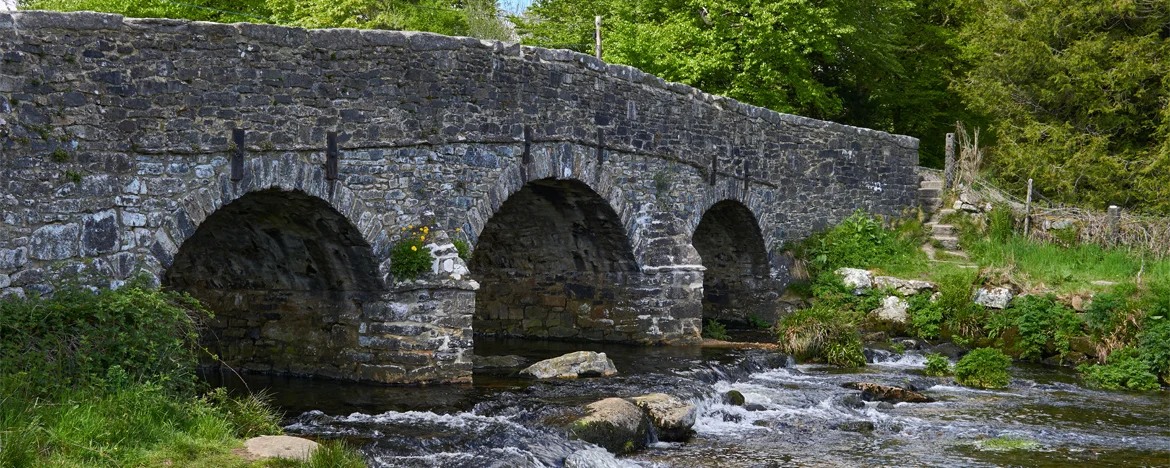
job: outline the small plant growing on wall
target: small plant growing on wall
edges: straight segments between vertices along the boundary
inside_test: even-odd
[[[434,258],[429,250],[424,246],[429,234],[429,227],[425,226],[416,227],[412,225],[402,229],[406,236],[394,246],[390,253],[391,265],[391,273],[397,280],[416,280],[420,274],[431,268]]]
[[[471,258],[471,252],[469,243],[463,240],[459,239],[454,239],[453,243],[458,253],[459,258],[465,262],[469,262]]]

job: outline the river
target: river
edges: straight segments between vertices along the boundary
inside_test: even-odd
[[[482,355],[518,354],[533,361],[579,350],[606,352],[622,374],[607,378],[549,381],[522,380],[507,370],[477,370],[470,386],[391,387],[305,378],[256,375],[245,376],[246,389],[271,391],[276,405],[286,412],[287,433],[319,439],[343,438],[360,447],[377,467],[520,467],[560,466],[572,454],[597,466],[660,467],[901,466],[1170,466],[1170,392],[1136,393],[1095,391],[1078,386],[1074,371],[1027,365],[1014,365],[1012,384],[1004,390],[984,391],[957,386],[949,379],[923,376],[923,353],[914,350],[899,355],[874,350],[871,365],[855,370],[795,364],[772,352],[691,347],[643,347],[603,344],[477,339],[476,352]],[[671,393],[698,406],[697,434],[689,443],[656,443],[632,456],[612,457],[588,443],[567,439],[564,427],[580,414],[582,405],[611,396],[628,397],[655,392]],[[914,387],[938,401],[933,403],[864,403],[840,384],[856,381]],[[234,376],[205,375],[209,382],[245,392],[245,383]],[[742,391],[747,403],[742,407],[725,404],[721,395],[731,389]]]

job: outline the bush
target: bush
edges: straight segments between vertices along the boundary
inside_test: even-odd
[[[782,351],[790,354],[803,361],[822,361],[829,364],[847,367],[857,367],[865,365],[866,361],[863,353],[860,335],[849,313],[820,305],[815,306],[800,310],[784,318],[778,325],[779,344]]]
[[[926,354],[926,363],[924,373],[930,376],[946,376],[952,373],[951,365],[948,359],[943,355],[935,353]]]
[[[754,314],[749,314],[747,318],[747,323],[749,327],[754,329],[761,330],[765,330],[770,329],[772,325],[765,320]]]
[[[826,231],[814,235],[804,242],[804,255],[808,260],[814,277],[822,272],[831,272],[841,267],[862,268],[890,268],[906,264],[920,263],[925,261],[919,247],[923,236],[921,226],[906,222],[900,232],[885,228],[880,218],[868,215],[861,211],[857,211],[838,225]]]
[[[1147,364],[1151,372],[1161,377],[1164,382],[1170,385],[1170,317],[1164,315],[1152,316],[1147,317],[1145,330],[1138,335],[1138,340],[1141,357]]]
[[[394,246],[390,253],[390,272],[398,280],[415,280],[423,272],[431,269],[434,259],[430,250],[425,247],[425,243],[430,227],[423,226],[416,229],[413,225],[403,229],[404,233],[408,231],[408,235]]]
[[[1001,204],[996,204],[988,214],[988,233],[990,240],[998,242],[1005,242],[1013,236],[1015,219],[1011,210],[1007,205]]]
[[[986,327],[991,338],[1002,337],[1006,331],[1014,331],[1016,336],[1010,350],[1023,359],[1038,361],[1043,358],[1047,343],[1052,342],[1055,348],[1062,356],[1068,353],[1070,338],[1082,335],[1082,321],[1074,311],[1057,302],[1053,295],[1043,296],[1022,296],[1017,298],[1008,309],[992,314]]]
[[[202,398],[210,406],[217,408],[224,416],[226,420],[234,429],[235,437],[248,438],[263,435],[274,435],[282,432],[278,423],[282,416],[271,406],[271,395],[263,390],[257,393],[251,393],[242,397],[230,397],[224,387],[219,387],[214,389]]]
[[[1124,348],[1110,355],[1106,364],[1082,365],[1079,369],[1084,375],[1085,381],[1093,386],[1110,390],[1120,390],[1124,389],[1146,391],[1159,390],[1158,377],[1153,373],[1149,364],[1141,358],[1139,351],[1133,348]]]
[[[713,319],[709,319],[702,332],[703,336],[712,339],[726,341],[731,339],[730,335],[727,334],[725,325]]]
[[[467,242],[460,239],[456,239],[452,242],[458,253],[459,258],[465,262],[469,262],[471,258],[471,253],[470,246]]]
[[[954,367],[955,381],[963,385],[979,388],[1003,388],[1010,384],[1010,377],[1008,370],[1011,364],[1011,358],[998,349],[990,348],[978,348],[965,355]]]
[[[978,338],[981,334],[984,311],[983,307],[973,303],[973,284],[978,277],[978,273],[974,271],[961,270],[941,277],[938,282],[940,296],[936,304],[941,310],[944,317],[944,323],[950,334],[960,336],[967,339]]]
[[[170,390],[191,391],[195,382],[194,368],[197,364],[197,319],[208,314],[190,295],[162,291],[148,287],[145,279],[138,279],[117,290],[103,290],[97,293],[74,287],[61,288],[51,299],[35,297],[27,300],[0,300],[0,358],[4,373],[21,373],[23,384],[47,394],[62,388],[74,388],[93,385],[117,387],[135,383],[151,382]]]
[[[911,331],[918,337],[926,339],[933,339],[940,336],[944,317],[942,306],[937,302],[931,302],[931,293],[920,293],[908,298]]]

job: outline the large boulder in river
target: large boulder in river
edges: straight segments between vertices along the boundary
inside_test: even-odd
[[[549,378],[568,378],[608,376],[617,374],[617,370],[612,360],[606,357],[605,353],[600,353],[589,351],[578,351],[538,362],[520,371],[521,375],[529,376],[542,379]]]
[[[670,442],[680,442],[688,440],[694,433],[692,427],[696,421],[697,410],[694,405],[687,403],[676,397],[661,392],[632,398],[633,403],[647,412],[655,428],[659,440]]]
[[[867,270],[850,268],[839,268],[833,273],[840,276],[844,285],[850,288],[855,295],[861,295],[866,290],[871,288],[873,284],[873,278],[871,273]]]
[[[588,414],[574,423],[570,429],[571,437],[593,443],[617,454],[630,452],[646,447],[651,423],[646,412],[630,401],[620,398],[608,398],[593,403],[587,406]]]
[[[882,385],[873,383],[858,382],[843,383],[841,387],[859,390],[861,390],[861,399],[868,401],[883,401],[893,403],[905,402],[910,403],[924,403],[933,402],[934,400],[920,393],[909,390],[899,387]]]

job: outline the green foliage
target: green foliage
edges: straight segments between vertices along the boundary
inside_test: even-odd
[[[812,273],[818,275],[822,272],[831,272],[841,267],[860,268],[897,268],[907,265],[925,264],[925,257],[919,249],[920,243],[917,235],[911,230],[901,233],[886,228],[880,219],[858,211],[833,228],[810,237],[804,244],[804,255],[808,258]]]
[[[155,0],[20,0],[21,9],[33,9],[63,11],[94,11],[121,14],[128,17],[149,18],[170,18],[232,23],[241,21],[266,23],[273,22],[268,18],[271,12],[265,0],[184,0],[185,5]]]
[[[1013,236],[1015,220],[1011,208],[1004,204],[996,204],[988,214],[988,233],[991,240],[998,242],[1004,242]]]
[[[924,139],[924,161],[940,165],[944,134],[955,121],[969,116],[948,85],[964,68],[954,26],[964,14],[952,0],[910,2],[905,0],[828,1],[798,0],[779,2],[763,0],[732,1],[666,0],[536,0],[523,17],[513,18],[525,43],[592,53],[594,16],[603,14],[604,60],[630,65],[667,79],[767,108],[917,136]]]
[[[67,162],[72,158],[69,152],[62,148],[58,148],[51,153],[52,160],[59,163]]]
[[[402,230],[408,235],[391,248],[390,257],[391,262],[390,271],[396,280],[400,281],[417,279],[420,274],[431,269],[434,259],[430,250],[425,247],[426,239],[429,233],[429,227],[423,226],[417,228],[412,225]]]
[[[472,254],[471,251],[470,246],[467,242],[460,239],[454,239],[453,243],[458,253],[459,258],[465,262],[470,262]]]
[[[971,339],[981,336],[985,311],[983,307],[973,303],[973,284],[978,278],[978,272],[970,270],[958,270],[939,277],[937,282],[939,289],[939,299],[933,307],[938,307],[938,312],[930,310],[926,317],[933,321],[941,313],[943,326],[950,335]],[[934,330],[925,326],[923,330]]]
[[[866,362],[859,333],[852,314],[821,305],[799,310],[781,320],[777,326],[780,350],[802,360],[812,360],[845,367],[855,367],[864,366]]]
[[[971,351],[956,364],[954,370],[955,380],[962,385],[980,388],[1002,388],[1010,384],[1010,377],[1008,370],[1011,364],[1011,358],[998,349],[990,348],[980,348]]]
[[[913,333],[920,338],[931,339],[937,338],[941,335],[944,318],[944,313],[941,304],[930,300],[931,293],[920,293],[908,298],[910,321],[910,327]]]
[[[951,365],[948,359],[943,355],[935,353],[926,354],[926,363],[924,371],[925,374],[931,376],[946,376],[952,373]]]
[[[994,451],[1034,450],[1039,448],[1039,443],[1033,440],[1009,436],[1002,436],[981,441],[977,443],[981,450]]]
[[[765,330],[771,328],[772,325],[765,320],[754,314],[749,314],[747,317],[747,323],[750,328],[761,330]]]
[[[1159,389],[1158,378],[1152,371],[1150,364],[1141,358],[1139,350],[1132,348],[1124,348],[1110,355],[1106,364],[1083,365],[1078,368],[1084,375],[1085,381],[1091,385],[1110,390],[1120,390],[1127,389],[1131,390],[1150,391]]]
[[[1146,318],[1144,329],[1137,337],[1142,359],[1147,363],[1151,372],[1162,377],[1162,380],[1170,384],[1170,317],[1165,314],[1153,315],[1152,311]]]
[[[1170,21],[1170,2],[1145,0],[1110,2],[1095,0],[983,0],[971,3],[980,9],[961,26],[966,58],[974,65],[967,77],[954,83],[972,109],[996,117],[991,129],[999,140],[989,161],[995,174],[1022,195],[1029,178],[1034,178],[1038,192],[1056,200],[1102,207],[1113,204],[1141,211],[1170,212],[1170,188],[1166,174],[1170,173],[1170,82],[1164,78],[1170,75],[1170,38],[1164,26]]]
[[[1064,290],[1074,291],[1088,289],[1097,289],[1091,282],[1101,280],[1121,283],[1133,281],[1139,271],[1143,271],[1142,279],[1154,283],[1170,283],[1170,260],[1157,260],[1141,252],[1117,248],[1106,248],[1093,244],[1077,244],[1067,247],[1030,240],[1018,235],[1003,242],[976,240],[972,242],[962,241],[963,249],[979,264],[1013,268],[1015,277],[1019,280]]]
[[[64,288],[56,292],[52,299],[0,300],[0,362],[4,362],[4,372],[23,372],[23,378],[34,388],[49,392],[59,388],[100,384],[112,376],[126,382],[151,382],[172,390],[190,390],[194,382],[193,370],[196,364],[197,318],[206,314],[198,302],[188,295],[150,289],[143,280],[137,280],[115,291],[105,290],[95,293],[78,288]],[[123,370],[109,374],[115,368]]]
[[[219,387],[204,395],[203,399],[210,406],[218,408],[226,417],[227,422],[234,428],[235,437],[248,438],[263,435],[281,434],[281,429],[278,423],[282,416],[271,406],[271,395],[264,391],[253,393],[237,398],[229,396],[225,388]]]
[[[1016,298],[1010,307],[997,313],[991,313],[986,327],[991,338],[1002,337],[1007,331],[1013,331],[1015,335],[1010,351],[1014,352],[1022,359],[1038,361],[1043,358],[1046,347],[1050,342],[1062,356],[1069,352],[1069,338],[1082,335],[1082,321],[1074,311],[1057,302],[1055,296],[1035,296],[1029,295]]]
[[[712,339],[726,341],[732,339],[727,333],[725,325],[713,319],[709,319],[702,332],[702,336]]]

